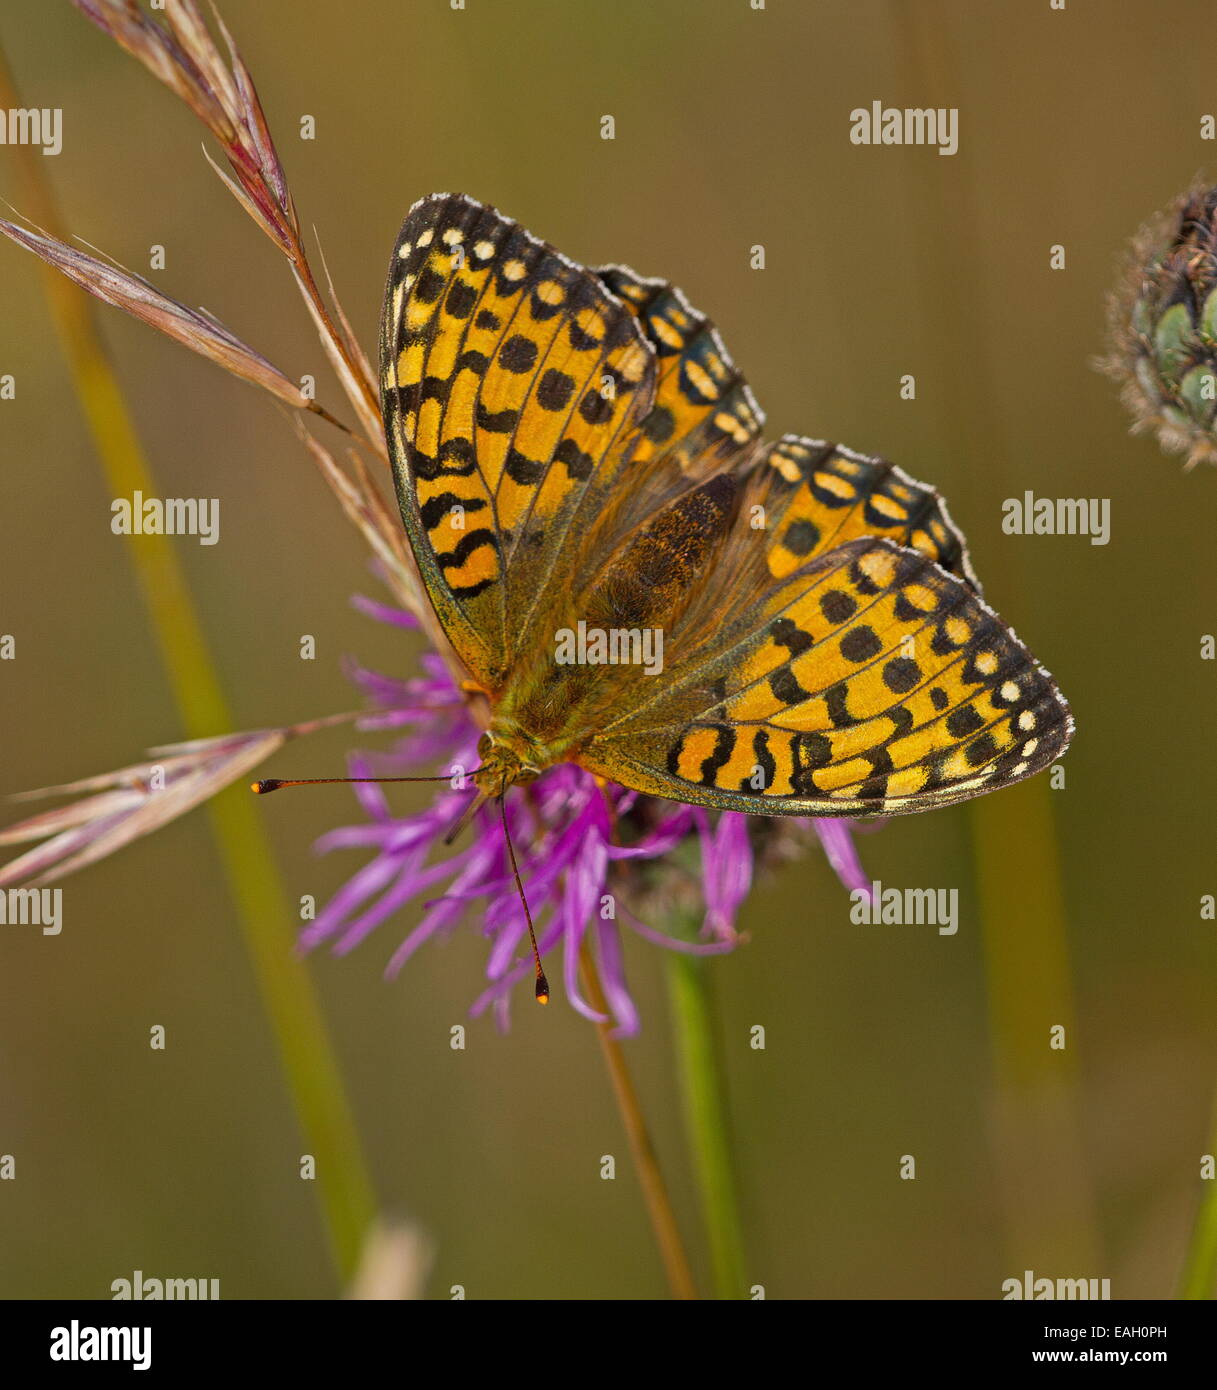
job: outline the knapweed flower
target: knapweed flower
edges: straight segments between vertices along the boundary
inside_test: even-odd
[[[1217,436],[1213,433],[1217,399],[1217,188],[1198,185],[1182,196],[1141,231],[1133,242],[1123,279],[1109,303],[1110,352],[1099,366],[1121,384],[1122,399],[1133,416],[1135,432],[1154,430],[1163,450],[1185,454],[1187,468],[1201,462],[1217,463]]]
[[[0,887],[24,883],[47,884],[100,859],[176,818],[247,774],[291,740],[337,723],[356,722],[360,731],[403,731],[390,752],[350,759],[353,778],[440,772],[447,783],[423,811],[395,815],[380,784],[358,782],[353,789],[367,820],[322,835],[318,850],[368,850],[372,854],[305,929],[300,944],[306,949],[325,943],[343,955],[413,903],[422,902],[422,917],[394,950],[385,973],[393,978],[420,947],[468,922],[487,939],[486,986],[472,1004],[475,1016],[489,1009],[505,1027],[512,986],[532,975],[527,921],[512,869],[502,817],[511,836],[542,956],[559,960],[564,993],[576,1011],[627,1036],[641,1025],[626,981],[621,929],[663,948],[703,955],[729,951],[739,942],[735,921],[757,868],[800,853],[812,826],[844,886],[870,893],[846,821],[755,817],[663,801],[602,781],[570,763],[551,768],[532,783],[512,789],[500,808],[485,805],[453,847],[446,841],[471,802],[479,734],[466,700],[443,659],[431,650],[420,657],[421,675],[401,680],[352,665],[349,675],[369,705],[368,711],[154,748],[146,761],[24,797],[80,796],[0,831],[0,845],[40,842],[0,868]],[[580,978],[584,948],[592,950],[611,1019],[598,1012],[584,996]],[[418,620],[405,610],[357,598],[365,614],[403,629],[418,629]]]
[[[667,949],[703,954],[727,952],[737,943],[736,918],[758,863],[788,853],[794,836],[814,826],[842,883],[869,892],[847,825],[834,820],[800,820],[790,824],[725,811],[713,819],[704,809],[652,798],[602,781],[572,764],[559,765],[506,796],[501,810],[479,809],[467,842],[449,851],[444,842],[471,800],[479,732],[443,660],[431,652],[422,656],[423,677],[402,681],[357,668],[351,676],[375,708],[361,728],[412,727],[390,755],[352,759],[351,776],[390,776],[440,768],[451,782],[423,812],[394,815],[379,784],[361,784],[354,790],[368,821],[331,831],[319,840],[319,850],[358,849],[373,853],[302,934],[305,948],[325,943],[342,955],[415,900],[423,902],[423,915],[393,953],[386,973],[393,977],[424,944],[474,917],[489,944],[486,987],[472,1006],[475,1015],[492,1008],[500,1025],[506,1024],[511,988],[532,975],[525,913],[516,887],[500,813],[516,847],[521,878],[543,958],[559,954],[564,992],[573,1007],[590,1020],[613,1023],[618,1034],[636,1034],[640,1021],[626,982],[621,937],[622,928]],[[592,947],[612,1020],[605,1019],[585,998],[580,985],[581,951]],[[402,627],[417,626],[411,614],[361,600],[365,613]],[[700,931],[683,934],[678,926],[700,918]]]

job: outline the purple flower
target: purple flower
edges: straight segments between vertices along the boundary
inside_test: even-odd
[[[707,955],[731,950],[738,940],[734,922],[775,825],[769,818],[719,813],[644,796],[565,763],[509,793],[502,804],[543,958],[560,960],[564,991],[573,1008],[594,1022],[612,1021],[619,1035],[637,1034],[640,1021],[625,978],[621,937],[623,927],[665,948]],[[477,811],[469,837],[448,852],[443,842],[474,794],[468,775],[476,766],[479,731],[443,661],[426,653],[421,677],[403,681],[355,667],[350,676],[374,707],[358,726],[365,729],[410,728],[391,754],[351,759],[351,776],[395,776],[425,769],[452,779],[424,811],[404,816],[392,814],[380,786],[364,784],[354,790],[368,821],[331,831],[317,842],[321,852],[344,848],[374,851],[301,935],[306,950],[327,941],[339,955],[348,952],[407,904],[421,899],[424,915],[391,956],[386,973],[392,978],[422,945],[478,917],[488,946],[487,985],[471,1007],[475,1016],[491,1008],[500,1026],[506,1026],[512,987],[533,975],[527,923],[513,877],[497,804]],[[847,887],[869,891],[846,823],[798,818],[794,827],[813,825],[838,876]],[[581,953],[592,948],[612,1019],[607,1021],[585,998],[580,985]],[[661,899],[680,924],[701,918],[695,939],[663,931],[643,920]],[[415,626],[408,613],[358,599],[362,612],[399,626]]]
[[[533,974],[527,919],[516,886],[500,815],[507,822],[542,956],[560,965],[564,991],[574,1009],[626,1036],[641,1026],[626,980],[621,935],[623,928],[663,948],[705,955],[725,952],[737,945],[736,918],[758,865],[800,853],[813,827],[845,887],[870,894],[847,822],[720,813],[647,796],[600,780],[572,764],[559,765],[476,812],[473,825],[450,851],[445,842],[472,799],[479,730],[443,658],[427,651],[414,678],[394,678],[352,664],[347,673],[370,705],[356,724],[363,731],[403,731],[391,753],[351,757],[352,777],[440,773],[451,781],[421,813],[394,816],[379,784],[357,784],[354,792],[367,820],[321,836],[319,850],[356,849],[371,853],[300,937],[306,950],[325,942],[344,955],[411,902],[422,901],[422,918],[394,951],[386,971],[393,977],[423,944],[476,920],[488,943],[487,984],[472,1006],[475,1015],[489,1010],[506,1027],[512,987]],[[340,714],[286,726],[151,749],[150,761],[27,796],[75,795],[79,798],[0,830],[0,845],[40,842],[0,868],[0,884],[48,883],[97,860],[174,819],[249,772],[290,740],[355,716]],[[594,956],[611,1020],[596,1010],[583,994],[580,976],[586,951]],[[375,619],[407,629],[420,626],[411,613],[359,598],[355,605]]]

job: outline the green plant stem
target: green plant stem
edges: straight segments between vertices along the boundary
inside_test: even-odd
[[[658,1160],[620,1043],[612,1034],[612,1022],[595,1025],[615,1097],[627,1134],[648,1213],[673,1297],[682,1300],[694,1300],[698,1297],[691,1269]],[[599,1013],[610,1016],[595,959],[585,940],[580,949],[580,964],[588,1001]]]
[[[713,1030],[713,1017],[706,965],[700,958],[677,952],[667,953],[667,974],[672,1023],[687,1139],[691,1151],[710,1252],[713,1280],[718,1299],[745,1298],[745,1265],[737,1183],[732,1158],[723,1073]]]
[[[1203,1184],[1205,1191],[1199,1203],[1190,1235],[1179,1287],[1179,1297],[1188,1300],[1208,1300],[1217,1298],[1217,1182],[1210,1180]],[[1215,1106],[1208,1153],[1217,1153],[1217,1106]]]
[[[339,1071],[312,983],[294,951],[294,927],[263,825],[249,791],[232,787],[209,802],[208,814],[308,1151],[314,1155],[327,1237],[342,1277],[352,1274],[376,1206]],[[161,536],[130,537],[129,551],[186,738],[204,737],[231,730],[233,722],[171,540]],[[55,323],[107,482],[114,495],[157,495],[157,486],[96,327],[88,296],[45,266],[43,279]],[[21,176],[28,214],[51,234],[67,241],[53,194],[31,145],[10,146]],[[0,108],[23,107],[0,51]]]

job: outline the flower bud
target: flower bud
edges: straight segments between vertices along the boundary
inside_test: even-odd
[[[1134,417],[1133,432],[1154,431],[1163,450],[1187,455],[1187,468],[1201,462],[1217,463],[1217,218],[1217,188],[1196,186],[1150,223],[1135,237],[1124,279],[1109,301],[1110,354],[1099,366],[1121,384],[1123,401]]]

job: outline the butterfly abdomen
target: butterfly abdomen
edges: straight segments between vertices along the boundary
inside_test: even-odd
[[[678,619],[696,586],[716,556],[735,519],[738,503],[738,486],[732,474],[720,474],[675,499],[622,541],[581,595],[588,621],[601,625],[666,625]]]

